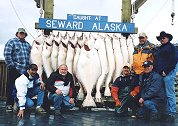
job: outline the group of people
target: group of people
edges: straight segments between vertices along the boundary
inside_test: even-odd
[[[7,89],[6,87],[7,92],[6,111],[9,112],[13,111],[16,112],[18,117],[23,118],[25,113],[25,110],[34,106],[34,104],[35,104],[31,97],[37,96],[36,111],[36,113],[46,113],[46,110],[42,107],[44,103],[45,91],[46,90],[50,91],[49,92],[48,98],[54,105],[54,111],[55,115],[61,115],[61,106],[65,107],[67,109],[73,108],[75,105],[76,92],[72,75],[68,72],[68,68],[65,64],[61,64],[57,70],[55,72],[51,73],[50,77],[46,80],[46,84],[45,84],[41,81],[38,72],[37,74],[38,68],[36,64],[30,64],[30,59],[31,45],[24,39],[28,36],[24,28],[19,28],[17,32],[16,33],[16,37],[8,41],[5,46],[4,51],[5,62],[8,68],[8,73],[7,78],[8,76]]]
[[[111,88],[111,93],[114,100],[116,104],[116,114],[120,116],[127,115],[128,113],[128,107],[132,110],[131,114],[133,118],[143,118],[147,119],[154,120],[164,119],[168,121],[173,121],[175,117],[176,113],[176,105],[175,84],[174,86],[176,75],[176,66],[177,62],[176,55],[176,49],[170,41],[172,40],[173,36],[170,34],[163,31],[156,37],[158,41],[160,41],[161,46],[157,47],[148,41],[147,35],[143,32],[139,34],[139,44],[135,47],[133,55],[133,62],[132,66],[133,68],[133,72],[131,72],[131,67],[126,64],[123,68],[122,75],[116,79]]]
[[[150,120],[157,120],[159,116],[159,108],[164,107],[166,118],[172,120],[175,118],[176,110],[176,103],[175,90],[174,83],[176,75],[175,67],[177,62],[176,57],[176,50],[173,44],[169,42],[173,39],[172,35],[162,31],[159,36],[156,36],[157,40],[161,42],[161,46],[157,47],[153,44],[148,41],[147,35],[143,32],[139,34],[139,44],[135,47],[133,55],[133,62],[132,66],[128,65],[124,65],[122,75],[116,79],[111,87],[111,93],[114,100],[116,104],[116,114],[120,116],[128,114],[128,108],[132,109],[132,117],[145,118],[145,115],[150,115]],[[30,64],[30,57],[31,45],[24,39],[28,36],[24,28],[19,28],[16,33],[16,37],[8,41],[5,46],[4,52],[5,62],[8,68],[7,98],[6,105],[6,111],[12,111],[14,103],[18,107],[17,114],[18,117],[23,117],[26,109],[34,106],[34,102],[30,99],[37,94],[37,98],[36,113],[46,113],[42,106],[44,102],[43,100],[45,96],[45,90],[49,91],[48,97],[49,101],[53,101],[55,115],[61,115],[61,105],[68,109],[69,109],[75,106],[76,92],[72,75],[68,71],[68,67],[64,64],[60,65],[58,69],[50,75],[45,84],[41,82],[40,78],[37,72],[38,68],[36,64]]]

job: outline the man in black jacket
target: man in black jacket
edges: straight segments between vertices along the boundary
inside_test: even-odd
[[[118,116],[123,116],[128,115],[128,108],[132,109],[132,116],[130,117],[134,118],[136,117],[136,113],[139,106],[138,107],[138,102],[139,96],[137,95],[139,92],[139,88],[138,81],[136,81],[134,76],[132,74],[131,76],[131,71],[129,65],[125,65],[123,68],[122,73],[122,75],[117,78],[114,82],[111,88],[111,93],[116,105],[115,104],[116,108],[115,111]]]
[[[177,63],[176,56],[176,50],[175,46],[171,43],[171,41],[173,38],[174,37],[170,34],[163,31],[161,31],[159,36],[156,37],[159,42],[160,40],[161,45],[156,52],[155,55],[154,67],[156,72],[157,72],[162,76],[163,76],[165,84],[166,93],[167,101],[166,109],[167,119],[171,121],[172,120],[174,120],[176,113],[176,99],[175,88],[175,84],[174,86],[176,76],[176,72],[175,68]]]
[[[139,116],[142,116],[146,114],[145,112],[148,111],[150,112],[150,119],[153,120],[157,120],[158,118],[158,108],[162,107],[159,105],[164,105],[165,103],[165,93],[164,82],[163,77],[154,71],[153,70],[153,63],[150,61],[145,61],[143,65],[144,67],[144,72],[140,88],[140,92],[141,98],[140,96],[139,102],[141,106],[139,113]]]
[[[76,97],[76,93],[74,85],[73,77],[68,71],[67,65],[63,64],[59,66],[59,70],[58,68],[55,72],[51,73],[50,77],[47,80],[46,87],[49,92],[50,92],[49,96],[49,100],[50,100],[54,103],[55,115],[61,115],[61,106],[63,102],[65,106],[65,108],[70,109],[74,107],[75,105],[74,100]]]

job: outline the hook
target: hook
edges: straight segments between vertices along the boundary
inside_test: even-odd
[[[173,12],[171,13],[172,21],[171,25],[174,25],[174,19],[175,13]]]

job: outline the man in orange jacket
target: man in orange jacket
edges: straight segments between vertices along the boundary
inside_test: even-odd
[[[116,114],[120,116],[123,116],[128,114],[128,108],[132,109],[132,117],[134,118],[136,114],[136,110],[138,109],[138,105],[139,95],[138,97],[139,89],[138,80],[136,81],[133,75],[131,75],[130,67],[126,65],[123,68],[122,75],[117,78],[114,82],[111,88],[111,93],[114,100],[116,104],[115,103],[116,109]]]

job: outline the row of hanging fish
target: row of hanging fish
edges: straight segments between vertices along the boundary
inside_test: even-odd
[[[82,106],[85,107],[95,107],[97,102],[102,102],[102,98],[101,95],[100,90],[103,86],[105,87],[104,96],[111,96],[110,88],[111,82],[113,82],[117,77],[121,75],[122,69],[125,64],[133,64],[133,54],[134,48],[133,39],[129,36],[128,40],[120,34],[95,33],[73,32],[65,32],[60,31],[55,35],[51,32],[49,36],[45,36],[42,34],[37,37],[34,41],[32,45],[31,56],[31,62],[37,64],[38,68],[39,66],[38,72],[42,80],[42,76],[43,70],[48,78],[52,72],[57,70],[58,66],[65,63],[68,67],[68,71],[74,75],[77,79],[77,83],[81,86],[78,93],[78,99],[84,100]],[[94,88],[96,88],[95,98],[93,98],[91,94]],[[84,98],[84,91],[87,94]]]

